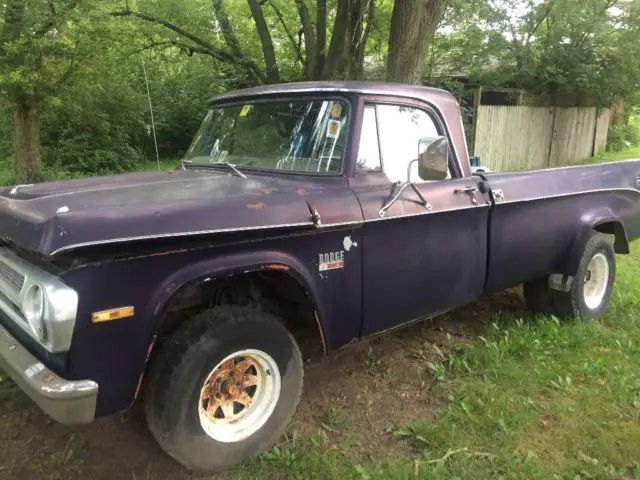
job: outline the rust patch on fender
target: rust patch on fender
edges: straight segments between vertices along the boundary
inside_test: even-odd
[[[248,203],[247,208],[256,210],[260,210],[264,209],[267,205],[265,203],[261,202],[253,204],[249,204]]]
[[[278,189],[272,188],[263,188],[261,189],[254,194],[258,196],[268,195],[272,193]]]
[[[143,380],[149,360],[151,356],[156,340],[157,335],[156,333],[149,345],[145,360],[144,365],[143,371],[140,376],[138,382],[134,396],[134,401],[137,399],[141,389]]]
[[[323,347],[324,353],[326,356],[327,352],[327,347],[322,327],[317,310],[314,310],[314,315],[320,335]]]
[[[270,265],[265,265],[263,268],[266,270],[271,270],[286,271],[290,270],[290,267],[285,265],[279,264],[268,264]]]

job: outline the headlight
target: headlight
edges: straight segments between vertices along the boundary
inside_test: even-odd
[[[33,332],[42,341],[46,340],[47,334],[44,323],[45,303],[45,297],[43,289],[37,285],[32,285],[28,290],[24,296],[22,307],[23,314]]]

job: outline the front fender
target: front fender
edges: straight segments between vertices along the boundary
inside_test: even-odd
[[[303,263],[291,255],[278,251],[268,250],[245,253],[232,254],[219,257],[204,259],[187,265],[171,274],[159,285],[150,299],[147,310],[155,319],[154,334],[158,331],[159,325],[171,302],[182,290],[206,280],[265,270],[281,270],[292,276],[302,287],[313,306],[317,323],[323,346],[326,352],[324,320],[326,317],[322,309],[322,304],[318,300],[318,293],[315,289],[310,272]]]

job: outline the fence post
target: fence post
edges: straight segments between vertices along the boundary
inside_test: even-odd
[[[595,122],[593,134],[592,148],[591,153],[591,157],[595,157],[596,153],[597,141],[598,126],[599,120],[599,113],[600,107],[595,107]]]
[[[478,115],[481,103],[482,87],[478,87],[474,92],[474,99],[473,116],[471,142],[471,155],[475,155],[476,132],[477,128],[478,119]]]
[[[550,144],[549,149],[547,161],[547,167],[551,167],[551,155],[553,151],[553,147],[555,142],[555,129],[557,110],[557,106],[554,105],[552,108],[553,108],[553,114],[551,128]]]

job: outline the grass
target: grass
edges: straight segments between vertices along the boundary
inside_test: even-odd
[[[623,150],[619,152],[604,152],[594,157],[587,159],[585,163],[598,163],[631,159],[640,159],[640,146],[636,146]]]
[[[353,459],[348,445],[327,449],[317,436],[288,442],[263,456],[240,473],[245,478],[357,478],[365,479],[447,478],[526,478],[530,479],[581,478],[640,479],[640,250],[633,249],[632,255],[620,258],[615,294],[609,313],[601,322],[562,322],[552,317],[531,318],[497,315],[485,328],[483,334],[470,343],[454,344],[444,355],[439,366],[429,367],[440,381],[444,376],[445,382],[438,391],[447,402],[434,422],[418,419],[395,432],[399,453],[380,458],[374,451],[368,461]]]

